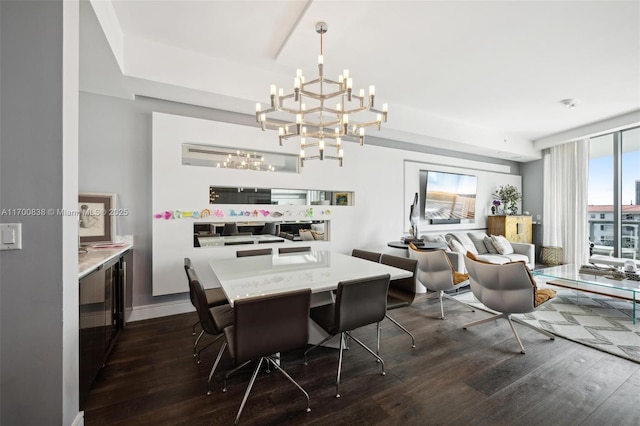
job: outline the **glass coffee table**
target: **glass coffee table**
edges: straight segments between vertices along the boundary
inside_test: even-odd
[[[532,272],[534,276],[541,277],[550,285],[568,288],[585,292],[593,293],[628,300],[632,302],[632,319],[634,325],[636,322],[636,305],[640,299],[640,281],[629,279],[618,279],[613,277],[613,270],[597,270],[587,271],[576,265],[569,265],[571,264],[537,269]]]

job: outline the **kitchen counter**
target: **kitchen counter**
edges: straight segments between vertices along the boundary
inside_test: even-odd
[[[79,253],[78,257],[79,265],[79,279],[82,278],[98,268],[102,265],[110,260],[119,256],[134,247],[131,242],[126,241],[112,244],[107,246],[97,247],[90,246],[86,247],[88,253]]]

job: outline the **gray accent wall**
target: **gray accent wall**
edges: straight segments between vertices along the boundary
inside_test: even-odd
[[[522,210],[527,211],[532,215],[533,221],[537,221],[537,216],[540,215],[541,222],[545,219],[542,217],[543,211],[543,160],[537,160],[527,163],[523,163],[520,167],[523,185],[523,194]]]
[[[62,136],[63,66],[63,1],[6,1],[0,2],[0,209],[62,208],[63,147]],[[63,231],[62,218],[54,215],[36,216],[8,214],[0,216],[0,223],[21,222],[23,232],[23,250],[0,251],[0,423],[4,425],[30,425],[63,424],[64,398],[63,393],[63,258],[62,251]]]

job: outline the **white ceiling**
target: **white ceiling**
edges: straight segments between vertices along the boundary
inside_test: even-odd
[[[380,136],[410,142],[523,161],[539,158],[539,150],[533,142],[567,130],[640,110],[640,1],[332,1],[205,1],[169,0],[118,1],[92,0],[92,5],[117,62],[126,95],[138,94],[253,114],[256,101],[266,105],[271,83],[291,89],[296,68],[302,68],[308,80],[315,75],[320,39],[314,28],[317,21],[326,21],[330,29],[324,37],[325,74],[337,78],[344,68],[349,68],[356,89],[375,84],[377,101],[389,103],[389,120]],[[104,80],[84,78],[81,87],[86,91],[106,92]],[[564,98],[575,98],[578,107],[570,110],[559,103]],[[93,74],[105,68],[93,53]]]

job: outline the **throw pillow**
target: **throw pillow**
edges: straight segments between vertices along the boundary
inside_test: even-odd
[[[484,239],[484,243],[486,248],[487,248],[489,254],[498,254],[498,252],[492,240],[489,236],[486,236]]]
[[[456,240],[468,251],[472,251],[474,254],[478,254],[476,250],[475,246],[469,237],[466,233],[449,233],[445,235],[445,239],[451,243],[452,240]]]
[[[500,254],[505,255],[514,253],[513,248],[507,239],[503,236],[499,236],[491,235],[491,239],[496,249]]]
[[[314,241],[314,238],[312,234],[310,229],[300,229],[299,234],[301,238],[302,241]]]
[[[480,255],[489,253],[489,252],[484,242],[484,238],[486,237],[486,234],[482,233],[476,234],[478,233],[469,233],[468,235],[475,247],[478,255],[479,254]]]
[[[449,243],[452,251],[460,253],[463,255],[467,254],[469,252],[461,243],[454,239],[451,239]]]

